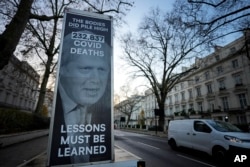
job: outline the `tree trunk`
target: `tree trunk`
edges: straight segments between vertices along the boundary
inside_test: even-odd
[[[21,0],[16,13],[9,24],[10,25],[6,25],[6,29],[5,30],[0,36],[0,70],[4,68],[4,66],[8,64],[9,60],[16,48],[23,32],[24,31],[26,26],[29,19],[31,8],[33,1],[34,0]]]
[[[41,113],[43,106],[44,101],[46,93],[46,89],[48,81],[50,74],[50,68],[53,60],[53,56],[48,56],[48,60],[46,64],[46,68],[44,74],[44,75],[41,86],[38,100],[35,112],[37,114]]]
[[[165,120],[164,105],[165,105],[162,101],[159,105],[159,111],[160,109],[159,114],[159,126],[163,128],[164,129]]]
[[[128,115],[128,120],[127,118],[126,126],[128,127],[129,122],[131,117],[131,115]]]

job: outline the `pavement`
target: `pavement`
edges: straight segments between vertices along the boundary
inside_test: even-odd
[[[129,128],[131,129],[124,128],[126,129],[119,129],[117,130],[127,131],[129,132],[142,134],[154,136],[163,137],[167,138],[167,132],[157,131],[150,131],[142,129],[137,129]]]
[[[46,151],[36,156],[20,165],[17,167],[46,167],[47,155]],[[115,156],[115,162],[119,162],[132,161],[134,160],[139,161],[139,159],[136,159],[136,157],[125,150],[117,146],[114,146]],[[135,133],[143,134],[148,135],[154,136],[163,137],[167,138],[167,134],[166,132],[156,131],[151,131],[139,129],[117,129],[120,130]],[[3,142],[4,141],[3,139],[7,139],[8,137],[13,139],[14,138],[19,138],[19,139],[23,138],[16,134],[12,135],[6,136],[0,136],[0,138],[2,141],[2,146],[3,146],[7,144]],[[48,132],[46,129],[44,132],[39,131],[39,135],[41,135],[44,133],[45,136],[46,134],[47,136]],[[36,133],[35,131],[32,135],[35,137],[37,137]],[[30,136],[27,138],[30,139]],[[18,140],[15,141],[18,142]]]

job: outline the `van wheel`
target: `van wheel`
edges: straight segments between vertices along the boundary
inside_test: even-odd
[[[220,147],[215,147],[213,150],[213,157],[216,162],[220,164],[221,164],[225,163],[226,157],[226,150],[224,148]]]
[[[174,139],[170,139],[169,142],[169,144],[172,150],[177,150],[177,146],[175,140]]]

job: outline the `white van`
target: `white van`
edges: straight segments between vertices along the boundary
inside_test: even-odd
[[[213,156],[218,160],[225,160],[226,154],[232,152],[234,155],[239,154],[248,154],[250,153],[250,133],[245,133],[243,132],[235,126],[229,123],[220,121],[204,119],[188,119],[186,120],[174,120],[170,121],[168,129],[168,143],[172,149],[176,149],[176,148],[181,146],[190,148],[205,152]],[[250,155],[248,157],[250,160]]]

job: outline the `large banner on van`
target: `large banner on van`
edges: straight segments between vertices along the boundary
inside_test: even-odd
[[[112,83],[111,79],[112,69],[112,17],[69,9],[65,9],[64,23],[60,51],[60,58],[54,100],[54,110],[52,117],[50,132],[48,154],[48,166],[66,165],[75,164],[85,164],[103,161],[113,161],[113,141],[111,129],[112,117],[111,94]]]

